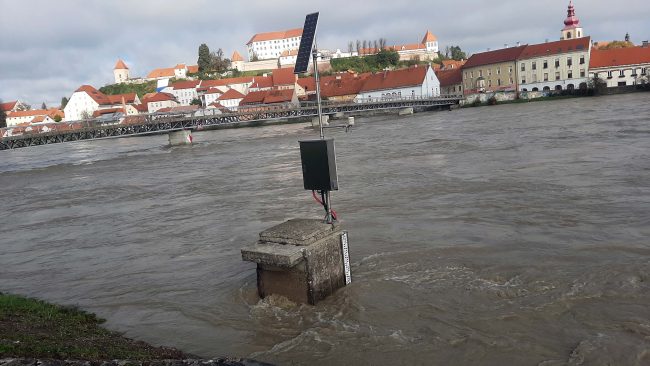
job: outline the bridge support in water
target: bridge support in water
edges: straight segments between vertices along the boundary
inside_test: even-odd
[[[283,296],[297,303],[308,303],[314,305],[319,301],[324,299],[338,289],[346,285],[346,276],[347,234],[343,234],[339,223],[329,224],[317,219],[292,219],[261,232],[260,239],[256,244],[241,249],[242,260],[257,263],[257,287],[260,298],[275,294]]]
[[[181,130],[177,131],[173,131],[169,133],[169,146],[191,145],[193,140],[191,130]]]
[[[412,107],[408,107],[399,110],[398,115],[402,116],[405,115],[412,115],[414,112],[414,108]]]
[[[313,128],[318,129],[320,128],[319,121],[319,117],[317,116],[315,117],[313,117],[311,122]],[[322,120],[323,126],[329,126],[329,115],[322,115]]]

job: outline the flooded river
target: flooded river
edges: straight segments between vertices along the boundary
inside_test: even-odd
[[[321,209],[303,189],[297,140],[318,135],[303,124],[195,133],[195,146],[168,148],[166,135],[62,144],[0,152],[0,182],[3,212],[0,227],[0,290],[82,307],[107,319],[106,327],[155,344],[173,346],[206,358],[226,355],[244,357],[281,364],[540,365],[650,365],[650,93],[479,108],[396,117],[361,118],[352,132],[330,131],[337,144],[340,191],[333,193],[333,204],[350,235],[353,283],[315,307],[295,306],[278,299],[257,301],[254,264],[241,262],[240,248],[256,240],[258,232],[292,217],[322,217]]]

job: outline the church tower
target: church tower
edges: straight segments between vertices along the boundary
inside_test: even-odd
[[[120,59],[119,58],[114,68],[114,75],[115,83],[123,83],[127,81],[128,81],[130,75],[129,74],[129,69],[125,63]]]
[[[564,22],[565,26],[562,30],[562,35],[561,40],[565,40],[579,38],[584,37],[583,29],[580,25],[580,21],[575,14],[575,9],[573,5],[572,0],[570,2],[568,8],[568,14],[566,19]]]

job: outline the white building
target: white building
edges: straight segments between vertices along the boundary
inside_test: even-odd
[[[6,123],[7,127],[13,127],[21,124],[28,123],[33,123],[54,122],[54,119],[57,115],[63,119],[64,113],[57,109],[47,109],[45,110],[34,110],[16,111],[8,112],[6,116]]]
[[[223,107],[227,108],[232,111],[236,111],[241,101],[245,96],[241,93],[234,89],[230,89],[225,93],[218,98],[217,102],[223,106]]]
[[[197,88],[201,82],[200,80],[192,80],[190,81],[182,81],[175,83],[171,86],[171,92],[174,96],[181,106],[189,106],[193,100],[198,98]]]
[[[106,95],[89,85],[83,85],[73,93],[64,109],[65,115],[65,121],[71,121],[83,119],[91,117],[95,111],[104,109],[121,108],[126,105],[127,114],[137,114],[136,108],[128,108],[129,104],[130,106],[141,104],[138,96],[134,93],[115,95]]]
[[[147,109],[148,113],[153,113],[163,108],[171,108],[179,106],[179,104],[173,95],[168,93],[155,93],[154,95],[142,101],[147,105]]]
[[[129,69],[127,65],[120,59],[119,58],[113,70],[114,76],[114,80],[116,84],[121,83],[123,83],[128,81],[130,76],[129,73]]]
[[[590,37],[584,37],[526,46],[518,58],[519,91],[532,91],[571,90],[587,87],[588,79],[588,71],[591,47]]]
[[[278,59],[283,51],[297,49],[299,48],[303,29],[299,28],[285,31],[262,33],[255,34],[246,44],[247,48],[249,61],[253,60],[255,55],[259,60],[274,59]]]
[[[590,64],[590,78],[597,77],[606,83],[607,87],[611,87],[635,85],[645,83],[650,83],[650,47],[646,46],[644,47],[635,47],[603,50],[597,49],[592,49]]]
[[[364,100],[373,99],[401,99],[425,97],[435,97],[440,96],[440,83],[432,68],[428,66],[416,66],[406,69],[387,71],[374,74],[368,77],[361,88],[355,100],[359,102]]]

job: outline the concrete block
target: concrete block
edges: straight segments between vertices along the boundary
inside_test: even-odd
[[[414,109],[412,107],[408,107],[406,108],[400,109],[398,113],[400,116],[405,115],[412,115],[414,113]]]
[[[260,241],[255,244],[242,249],[242,260],[257,262],[257,282],[259,295],[263,298],[272,294],[282,295],[295,302],[314,304],[330,295],[339,288],[345,286],[345,274],[341,244],[341,227],[337,224],[332,225],[316,219],[293,219],[268,229],[260,233]]]
[[[169,133],[169,144],[172,146],[187,145],[192,144],[192,135],[190,130],[181,130],[179,131],[173,131]]]
[[[312,127],[318,129],[319,127],[319,120],[318,116],[316,116],[312,118]],[[328,126],[329,124],[329,115],[322,115],[322,120],[323,126]]]

